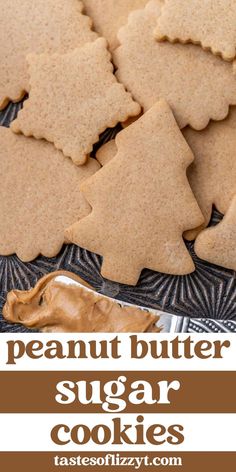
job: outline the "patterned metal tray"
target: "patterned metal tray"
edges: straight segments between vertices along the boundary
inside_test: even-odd
[[[27,330],[19,326],[7,324],[2,317],[2,307],[5,301],[7,292],[12,289],[28,289],[36,284],[38,279],[47,273],[61,269],[71,271],[81,276],[100,292],[106,295],[139,305],[157,309],[185,317],[184,321],[178,330],[186,332],[236,332],[236,283],[235,272],[215,266],[198,259],[194,252],[192,243],[186,243],[196,265],[196,270],[193,274],[186,276],[171,276],[147,270],[143,271],[139,283],[135,288],[111,282],[102,278],[100,272],[101,261],[100,257],[73,245],[65,246],[57,257],[50,259],[40,256],[37,260],[26,264],[20,261],[16,256],[0,257],[0,332],[26,332]],[[14,119],[21,104],[14,105],[10,104],[7,109],[0,113],[0,125],[9,126],[10,122]],[[120,130],[119,126],[114,129],[108,130],[102,135],[99,143],[94,150],[113,137]],[[218,223],[222,217],[218,212],[214,211],[211,223],[213,225]]]

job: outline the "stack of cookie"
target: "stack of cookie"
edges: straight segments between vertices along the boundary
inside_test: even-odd
[[[100,168],[98,162],[88,157],[103,130],[140,113],[140,107],[117,81],[113,73],[113,67],[105,38],[99,38],[96,32],[92,31],[92,21],[82,13],[83,5],[79,0],[39,0],[32,2],[28,0],[0,0],[2,15],[0,50],[0,106],[2,110],[9,101],[19,101],[28,91],[29,99],[24,102],[24,108],[12,124],[10,130],[0,127],[0,254],[5,255],[16,253],[20,259],[27,262],[32,260],[40,254],[49,257],[56,256],[66,240],[65,229],[79,219],[90,213],[91,209],[80,190],[80,184]]]
[[[226,0],[209,1],[195,0],[84,0],[85,12],[80,0],[38,0],[32,3],[27,0],[0,0],[4,21],[1,26],[0,57],[0,107],[4,108],[9,101],[19,101],[27,92],[29,96],[9,131],[0,127],[0,255],[16,254],[24,261],[29,261],[41,254],[50,257],[57,255],[63,244],[71,242],[103,256],[102,275],[117,282],[136,285],[143,268],[147,268],[169,274],[188,274],[194,270],[194,264],[182,238],[196,241],[195,246],[198,256],[211,262],[236,270],[235,243],[236,239],[236,108],[229,106],[236,105],[236,68],[233,62],[236,55],[236,1]],[[97,152],[97,161],[89,156],[101,133],[108,127],[115,127],[121,121],[124,130]],[[210,220],[213,205],[226,216],[216,228],[205,229]],[[114,76],[113,63],[117,69]]]

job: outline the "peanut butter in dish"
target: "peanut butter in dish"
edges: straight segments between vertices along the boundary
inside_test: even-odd
[[[109,298],[101,295],[92,290],[90,286],[77,276],[68,272],[60,271],[47,275],[40,280],[33,289],[26,291],[14,290],[8,293],[7,301],[3,309],[3,315],[6,320],[11,323],[19,323],[28,328],[39,330],[46,333],[86,333],[90,332],[117,333],[134,332],[132,333],[153,332],[158,332],[156,325],[158,318],[154,313],[142,310],[134,306],[121,306],[116,302]],[[63,278],[58,279],[59,275],[72,279],[70,284],[62,282]],[[79,282],[76,285],[73,281]]]

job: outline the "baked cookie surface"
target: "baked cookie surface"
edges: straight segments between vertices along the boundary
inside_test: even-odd
[[[126,24],[130,12],[137,9],[144,7],[149,0],[83,0],[85,7],[85,13],[91,17],[93,21],[94,27],[99,34],[104,37],[108,40],[110,50],[114,50],[118,46],[119,42],[117,38],[117,34],[119,30],[122,26]]]
[[[109,127],[115,127],[119,121],[124,121],[130,116],[134,116],[140,112],[140,106],[132,100],[131,94],[126,92],[124,86],[118,83],[113,73],[113,66],[110,60],[110,54],[107,49],[105,38],[99,38],[94,42],[90,43],[65,55],[33,55],[29,57],[30,84],[31,86],[28,100],[24,102],[23,108],[19,113],[17,118],[11,125],[11,129],[17,133],[21,132],[27,136],[33,136],[38,139],[43,138],[54,144],[56,148],[62,150],[65,156],[71,157],[75,164],[80,165],[84,164],[94,145],[99,139],[99,135]]]
[[[78,0],[38,0],[33,2],[30,0],[0,0],[0,8],[1,12],[0,23],[0,109],[4,108],[10,101],[19,101],[29,90],[29,79],[26,58],[27,54],[32,53],[44,53],[46,52],[50,54],[54,52],[65,53],[88,42],[96,39],[97,34],[91,30],[92,23],[90,19],[82,14],[83,8],[82,2]]]
[[[236,238],[236,198],[235,196],[224,218],[217,226],[209,228],[200,233],[195,243],[195,251],[199,258],[219,266],[236,271],[236,246],[235,242]]]
[[[193,159],[193,155],[182,135],[166,102],[160,101],[138,120],[117,135],[116,140],[118,154],[93,177],[80,188],[93,209],[91,214],[67,230],[66,235],[71,242],[103,256],[102,273],[103,277],[117,282],[136,285],[143,267],[153,270],[171,274],[186,274],[194,271],[194,264],[185,246],[182,235],[185,230],[196,227],[203,222],[203,218],[189,185],[186,175],[186,169]]]
[[[200,44],[204,49],[209,49],[216,55],[220,55],[226,60],[234,60],[236,53],[236,4],[235,0],[165,0],[155,33],[156,39],[161,40],[167,39],[172,42],[179,41],[185,43],[191,42],[196,44]]]
[[[188,169],[188,176],[191,187],[200,207],[205,219],[205,223],[203,227],[208,225],[210,221],[214,205],[220,213],[225,214],[228,209],[232,199],[236,193],[236,107],[231,107],[229,116],[223,122],[211,122],[205,130],[197,132],[187,127],[183,132],[185,138],[193,152],[195,157],[194,161]],[[184,234],[189,239],[195,239],[200,229]]]
[[[77,167],[59,151],[58,151],[49,143],[15,135],[7,128],[0,127],[0,255],[10,255],[16,253],[21,260],[27,262],[33,260],[40,254],[49,257],[54,257],[59,253],[65,240],[64,231],[68,225],[87,215],[90,211],[90,207],[80,191],[80,184],[100,168],[99,164],[94,159],[90,159],[84,167]]]
[[[157,42],[154,36],[154,31],[162,9],[162,2],[158,0],[151,0],[143,10],[136,11],[130,14],[128,24],[120,30],[118,35],[121,45],[115,50],[113,55],[115,64],[117,68],[117,79],[124,84],[127,89],[146,111],[158,100],[165,99],[171,107],[179,126],[183,129],[187,124],[197,130],[205,129],[210,119],[221,120],[227,116],[230,105],[236,104],[236,78],[233,73],[232,64],[227,62],[195,45],[172,44],[167,42]]]

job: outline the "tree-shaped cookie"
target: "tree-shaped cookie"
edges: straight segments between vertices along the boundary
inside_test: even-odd
[[[94,27],[98,33],[99,33],[108,40],[110,50],[114,50],[119,44],[117,37],[117,34],[121,26],[125,25],[127,21],[129,13],[134,10],[144,7],[149,0],[83,0],[85,7],[85,13],[91,17],[93,21]]]
[[[166,99],[171,107],[179,125],[182,128],[189,124],[197,130],[204,129],[207,125],[210,119],[219,120],[223,119],[227,116],[229,105],[236,104],[236,77],[233,73],[232,64],[227,62],[195,45],[172,44],[168,42],[157,42],[154,36],[154,31],[164,2],[160,0],[151,0],[143,10],[135,11],[130,14],[128,24],[119,31],[118,38],[121,44],[114,52],[114,61],[117,67],[117,77],[125,86],[146,111],[159,99]]]
[[[90,211],[90,207],[80,191],[80,184],[100,168],[99,164],[93,159],[89,159],[86,165],[82,167],[77,167],[59,151],[58,151],[49,143],[15,135],[7,128],[0,127],[0,255],[8,255],[16,253],[21,260],[26,261],[34,260],[40,253],[50,258],[57,255],[65,241],[64,232],[68,225],[87,215]]]
[[[236,54],[236,4],[235,0],[165,0],[164,4],[155,34],[158,40],[163,40],[167,39],[173,42],[178,41],[185,43],[192,42],[200,45],[205,49],[209,49],[215,54],[220,55],[226,60],[233,60]]]
[[[46,52],[50,54],[54,52],[65,53],[96,39],[97,34],[91,30],[92,23],[90,19],[82,14],[83,6],[79,0],[37,0],[33,1],[27,0],[0,0],[0,8],[1,12],[0,21],[0,109],[5,107],[9,100],[16,101],[20,100],[29,89],[29,81],[26,58],[26,55],[30,53],[42,53]]]
[[[199,133],[187,127],[183,132],[184,136],[192,150],[196,158],[188,170],[188,176],[191,187],[205,218],[205,227],[209,224],[212,212],[213,204],[221,213],[225,214],[233,197],[236,193],[236,108],[232,107],[229,115],[223,122],[213,122],[204,130]],[[191,231],[185,234],[186,239],[195,239],[200,229],[196,231]]]
[[[188,127],[183,130],[183,134],[193,152],[195,157],[194,161],[187,170],[187,174],[191,187],[203,214],[205,219],[204,225],[191,231],[187,231],[184,235],[186,239],[191,240],[195,239],[198,233],[209,224],[211,218],[213,205],[222,213],[225,214],[233,197],[236,193],[236,108],[232,107],[228,116],[224,121],[218,122],[211,122],[206,129],[198,132]],[[105,144],[97,151],[96,158],[102,166],[106,165],[117,153],[117,147],[114,139]]]
[[[211,263],[236,271],[236,198],[235,196],[223,220],[217,226],[209,228],[200,233],[195,242],[195,251],[198,257]]]
[[[29,98],[25,103],[17,118],[11,125],[12,130],[17,133],[21,132],[27,136],[32,135],[36,138],[43,138],[54,143],[55,147],[63,151],[64,155],[70,157],[78,165],[84,164],[94,145],[99,139],[99,135],[108,127],[113,127],[120,121],[124,121],[130,116],[134,116],[140,112],[140,106],[132,100],[131,95],[125,91],[124,85],[118,83],[113,73],[113,68],[104,38],[99,38],[94,42],[90,43],[65,55],[33,55],[29,57],[30,70],[30,89]]]
[[[94,176],[82,185],[82,191],[92,207],[92,213],[66,231],[66,235],[69,240],[87,249],[103,256],[102,275],[111,280],[132,285],[136,285],[143,267],[171,274],[186,274],[194,271],[194,265],[181,236],[185,230],[194,228],[202,223],[203,218],[186,178],[186,169],[193,159],[193,155],[182,135],[166,102],[162,101],[155,105],[137,121],[118,134],[116,140],[118,151],[117,155]]]

